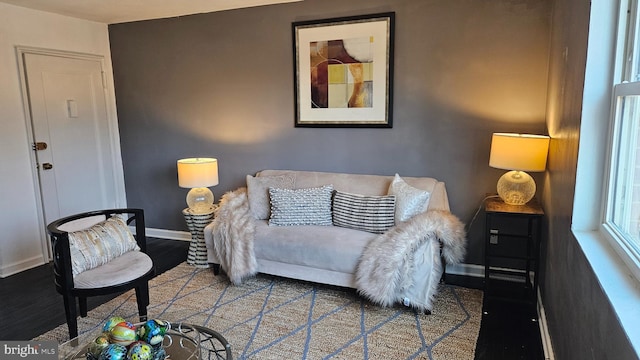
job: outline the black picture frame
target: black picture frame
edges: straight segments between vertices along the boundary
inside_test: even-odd
[[[297,22],[292,23],[294,65],[295,111],[295,127],[315,127],[392,128],[392,106],[395,12],[388,12],[366,15]]]

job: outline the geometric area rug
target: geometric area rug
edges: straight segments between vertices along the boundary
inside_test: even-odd
[[[431,315],[424,315],[402,306],[383,308],[373,304],[361,297],[352,289],[324,285],[259,274],[255,277],[247,279],[239,286],[232,285],[226,276],[214,276],[211,269],[198,269],[183,263],[150,281],[150,303],[148,317],[167,320],[172,323],[183,322],[208,327],[222,334],[231,345],[234,359],[438,359],[473,360],[482,316],[482,291],[449,285],[440,285]],[[131,290],[89,312],[87,317],[78,319],[79,333],[97,332],[107,318],[117,315],[134,322],[138,321],[134,290]],[[64,324],[34,339],[68,341],[68,327]]]

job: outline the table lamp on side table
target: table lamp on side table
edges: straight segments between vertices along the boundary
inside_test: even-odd
[[[496,168],[510,170],[501,177],[497,184],[497,190],[499,197],[508,205],[524,205],[532,199],[536,191],[536,184],[532,177],[524,171],[539,172],[546,170],[546,165],[549,142],[549,136],[506,133],[494,133],[492,139],[489,166]]]
[[[186,200],[189,207],[182,211],[192,236],[192,240],[190,245],[187,260],[188,264],[204,268],[209,267],[207,259],[207,252],[204,237],[204,228],[212,221],[215,208],[213,204],[214,200],[213,194],[208,187],[218,185],[218,166],[217,159],[213,158],[189,158],[177,160],[178,178],[179,186],[183,188],[191,188],[187,195]]]
[[[187,195],[186,200],[190,210],[194,213],[201,213],[209,211],[213,204],[214,200],[213,194],[208,187],[218,185],[218,166],[217,159],[213,158],[188,158],[177,161],[178,179],[179,186],[183,188],[191,188]]]

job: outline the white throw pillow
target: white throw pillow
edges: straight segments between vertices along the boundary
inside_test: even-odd
[[[131,250],[140,250],[135,239],[125,221],[120,216],[115,216],[96,224],[87,229],[68,233],[72,264],[72,272],[74,276],[82,272],[105,264],[117,257]]]
[[[268,220],[270,216],[270,204],[269,187],[290,189],[294,188],[295,178],[295,174],[284,174],[286,175],[266,176],[262,176],[254,177],[250,175],[246,175],[247,189],[247,193],[251,212],[257,220]]]
[[[314,188],[292,189],[269,188],[271,204],[271,216],[269,221],[269,225],[285,226],[306,225],[332,226],[331,205],[331,200],[333,189],[333,185],[325,185],[325,186]]]
[[[430,195],[429,191],[418,189],[408,184],[397,174],[396,174],[388,189],[388,195],[396,195],[396,204],[395,217],[396,223],[407,221],[412,217],[427,210],[429,205]]]
[[[375,196],[367,196],[336,191],[334,196],[333,205],[333,225],[380,234],[395,226],[394,215],[396,199],[395,195]]]

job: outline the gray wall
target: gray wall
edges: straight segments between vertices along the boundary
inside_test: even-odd
[[[549,153],[547,178],[543,197],[548,223],[548,240],[543,258],[545,260],[541,290],[556,359],[616,359],[638,359],[630,344],[580,247],[572,233],[571,229],[578,148],[585,66],[589,28],[589,2],[578,0],[565,1],[556,1],[554,5],[549,78],[549,94],[547,124],[552,140]]]
[[[307,0],[303,2],[109,26],[127,193],[129,204],[145,208],[149,227],[187,230],[180,213],[187,190],[177,187],[175,161],[181,157],[214,156],[220,160],[220,184],[212,189],[217,196],[244,184],[244,176],[265,168],[287,168],[345,172],[433,176],[446,182],[453,212],[468,223],[485,193],[492,192],[501,171],[487,167],[491,133],[497,131],[546,133],[546,127],[552,136],[548,173],[536,177],[547,216],[542,293],[557,359],[624,359],[636,358],[570,229],[581,111],[590,4],[585,1],[494,0],[490,1],[454,0],[365,1]],[[290,22],[389,11],[396,11],[394,110],[393,129],[302,129],[293,127],[293,84]],[[471,228],[468,263],[482,263],[481,220]],[[569,50],[567,64],[562,59],[565,47]]]
[[[207,156],[219,159],[220,184],[212,189],[217,197],[244,184],[244,176],[266,168],[292,169],[433,177],[446,181],[452,212],[468,223],[487,192],[495,192],[495,184],[503,172],[487,166],[492,131],[544,133],[551,11],[551,0],[474,1],[470,0],[306,0],[302,2],[109,26],[128,205],[145,208],[149,228],[187,230],[181,212],[187,190],[178,188],[175,161],[182,157]],[[291,22],[363,14],[396,11],[393,129],[325,129],[294,128],[293,77]],[[471,226],[468,263],[482,263],[481,220]],[[536,174],[541,189],[543,176]]]

